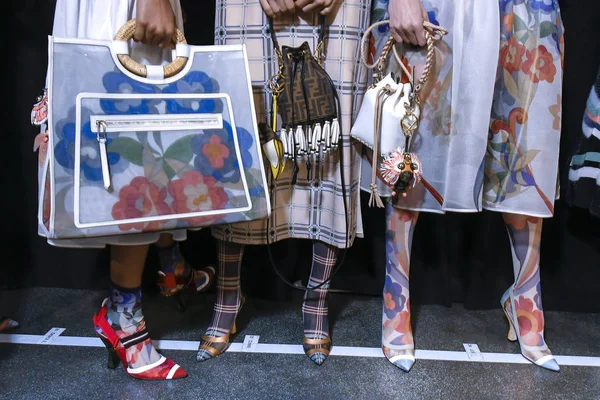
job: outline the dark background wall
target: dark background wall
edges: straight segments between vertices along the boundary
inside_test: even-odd
[[[11,38],[3,43],[8,46],[4,79],[8,84],[3,111],[3,130],[0,144],[3,194],[0,286],[8,289],[26,286],[81,288],[105,288],[108,278],[108,250],[77,250],[53,248],[37,235],[36,225],[37,189],[36,155],[31,151],[36,130],[29,125],[29,113],[35,97],[44,84],[47,55],[47,37],[51,32],[54,2],[49,0],[22,0],[13,2],[10,18]],[[415,234],[411,275],[411,290],[414,304],[449,304],[463,301],[468,308],[496,308],[500,296],[512,281],[512,267],[507,236],[499,214],[484,212],[480,214],[421,215]],[[585,212],[568,208],[562,200],[557,202],[555,219],[545,221],[542,246],[542,279],[545,309],[600,312],[600,220],[590,219]],[[566,32],[566,53],[564,85],[561,172],[562,188],[566,188],[568,161],[581,135],[581,121],[586,99],[600,64],[600,2],[596,0],[562,0],[561,4]],[[372,295],[380,295],[384,274],[384,214],[379,210],[363,208],[366,239],[359,240],[349,252],[345,265],[333,282],[333,288]],[[263,247],[247,248],[244,264],[244,288],[249,295],[279,299],[288,297],[291,292],[275,278]],[[211,44],[213,35],[214,4],[208,1],[182,0],[187,17],[186,36],[192,44]],[[310,243],[289,241],[273,246],[282,270],[292,279],[306,278],[310,264]],[[183,246],[184,255],[196,266],[215,262],[214,243],[207,230],[191,234]],[[157,258],[151,253],[146,274],[146,288],[152,290]]]

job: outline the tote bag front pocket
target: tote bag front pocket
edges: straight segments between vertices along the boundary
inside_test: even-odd
[[[78,229],[103,234],[133,230],[141,232],[180,228],[196,228],[214,224],[228,215],[247,212],[252,209],[252,200],[244,167],[244,156],[232,112],[229,95],[221,93],[201,94],[114,94],[82,93],[77,96],[75,123],[73,127],[65,127],[55,135],[54,157],[57,170],[73,164],[73,186],[66,190],[64,208],[56,208],[53,224],[57,237],[68,238],[70,229],[62,230],[61,220],[67,228],[72,224]],[[131,104],[158,103],[158,107],[139,107],[139,114],[119,113],[119,110],[132,110]],[[189,113],[204,102],[211,102],[215,111],[208,113]]]

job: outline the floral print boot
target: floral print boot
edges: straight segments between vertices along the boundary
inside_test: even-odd
[[[386,206],[386,221],[387,225],[386,240],[386,276],[383,293],[382,338],[382,347],[384,354],[389,361],[405,372],[409,372],[415,362],[414,346],[411,323],[409,285],[410,251],[412,244],[413,234],[419,213],[394,208],[389,200]]]
[[[560,368],[547,345],[544,338],[544,329],[545,323],[541,296],[540,269],[539,265],[542,222],[541,218],[510,214],[502,214],[509,234],[513,258],[515,282],[506,292],[501,299],[501,304],[509,323],[508,340],[519,342],[522,355],[535,364],[543,368],[558,372]]]

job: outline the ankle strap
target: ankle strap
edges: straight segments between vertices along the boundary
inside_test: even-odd
[[[305,337],[304,339],[304,343],[310,345],[325,345],[331,343],[331,339],[332,338],[328,337],[325,339],[312,339]]]
[[[148,339],[149,339],[148,333],[146,329],[147,328],[145,328],[140,331],[126,337],[124,337],[120,339],[121,343],[125,349],[127,349],[144,341]]]

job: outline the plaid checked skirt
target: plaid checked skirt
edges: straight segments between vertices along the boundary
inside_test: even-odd
[[[273,212],[269,222],[269,243],[290,238],[315,239],[340,248],[350,246],[356,236],[363,237],[360,211],[359,182],[361,163],[360,150],[351,142],[349,134],[352,122],[357,113],[367,85],[367,71],[360,62],[360,40],[369,23],[371,0],[338,0],[337,8],[328,19],[329,33],[326,39],[326,55],[325,68],[337,88],[342,108],[341,124],[343,135],[343,164],[340,168],[340,157],[332,152],[318,168],[317,179],[307,180],[307,170],[302,162],[296,185],[291,185],[293,165],[289,161],[283,174],[274,184],[272,195]],[[215,44],[222,45],[246,43],[258,122],[271,121],[271,97],[268,87],[268,82],[277,69],[277,61],[268,30],[268,21],[257,0],[216,0]],[[318,31],[317,14],[297,16],[298,20],[275,20],[275,27],[280,45],[300,46],[306,40],[315,49]],[[212,227],[212,233],[215,238],[245,244],[267,244],[267,220]],[[341,177],[342,171],[345,177],[347,217],[345,211]]]

